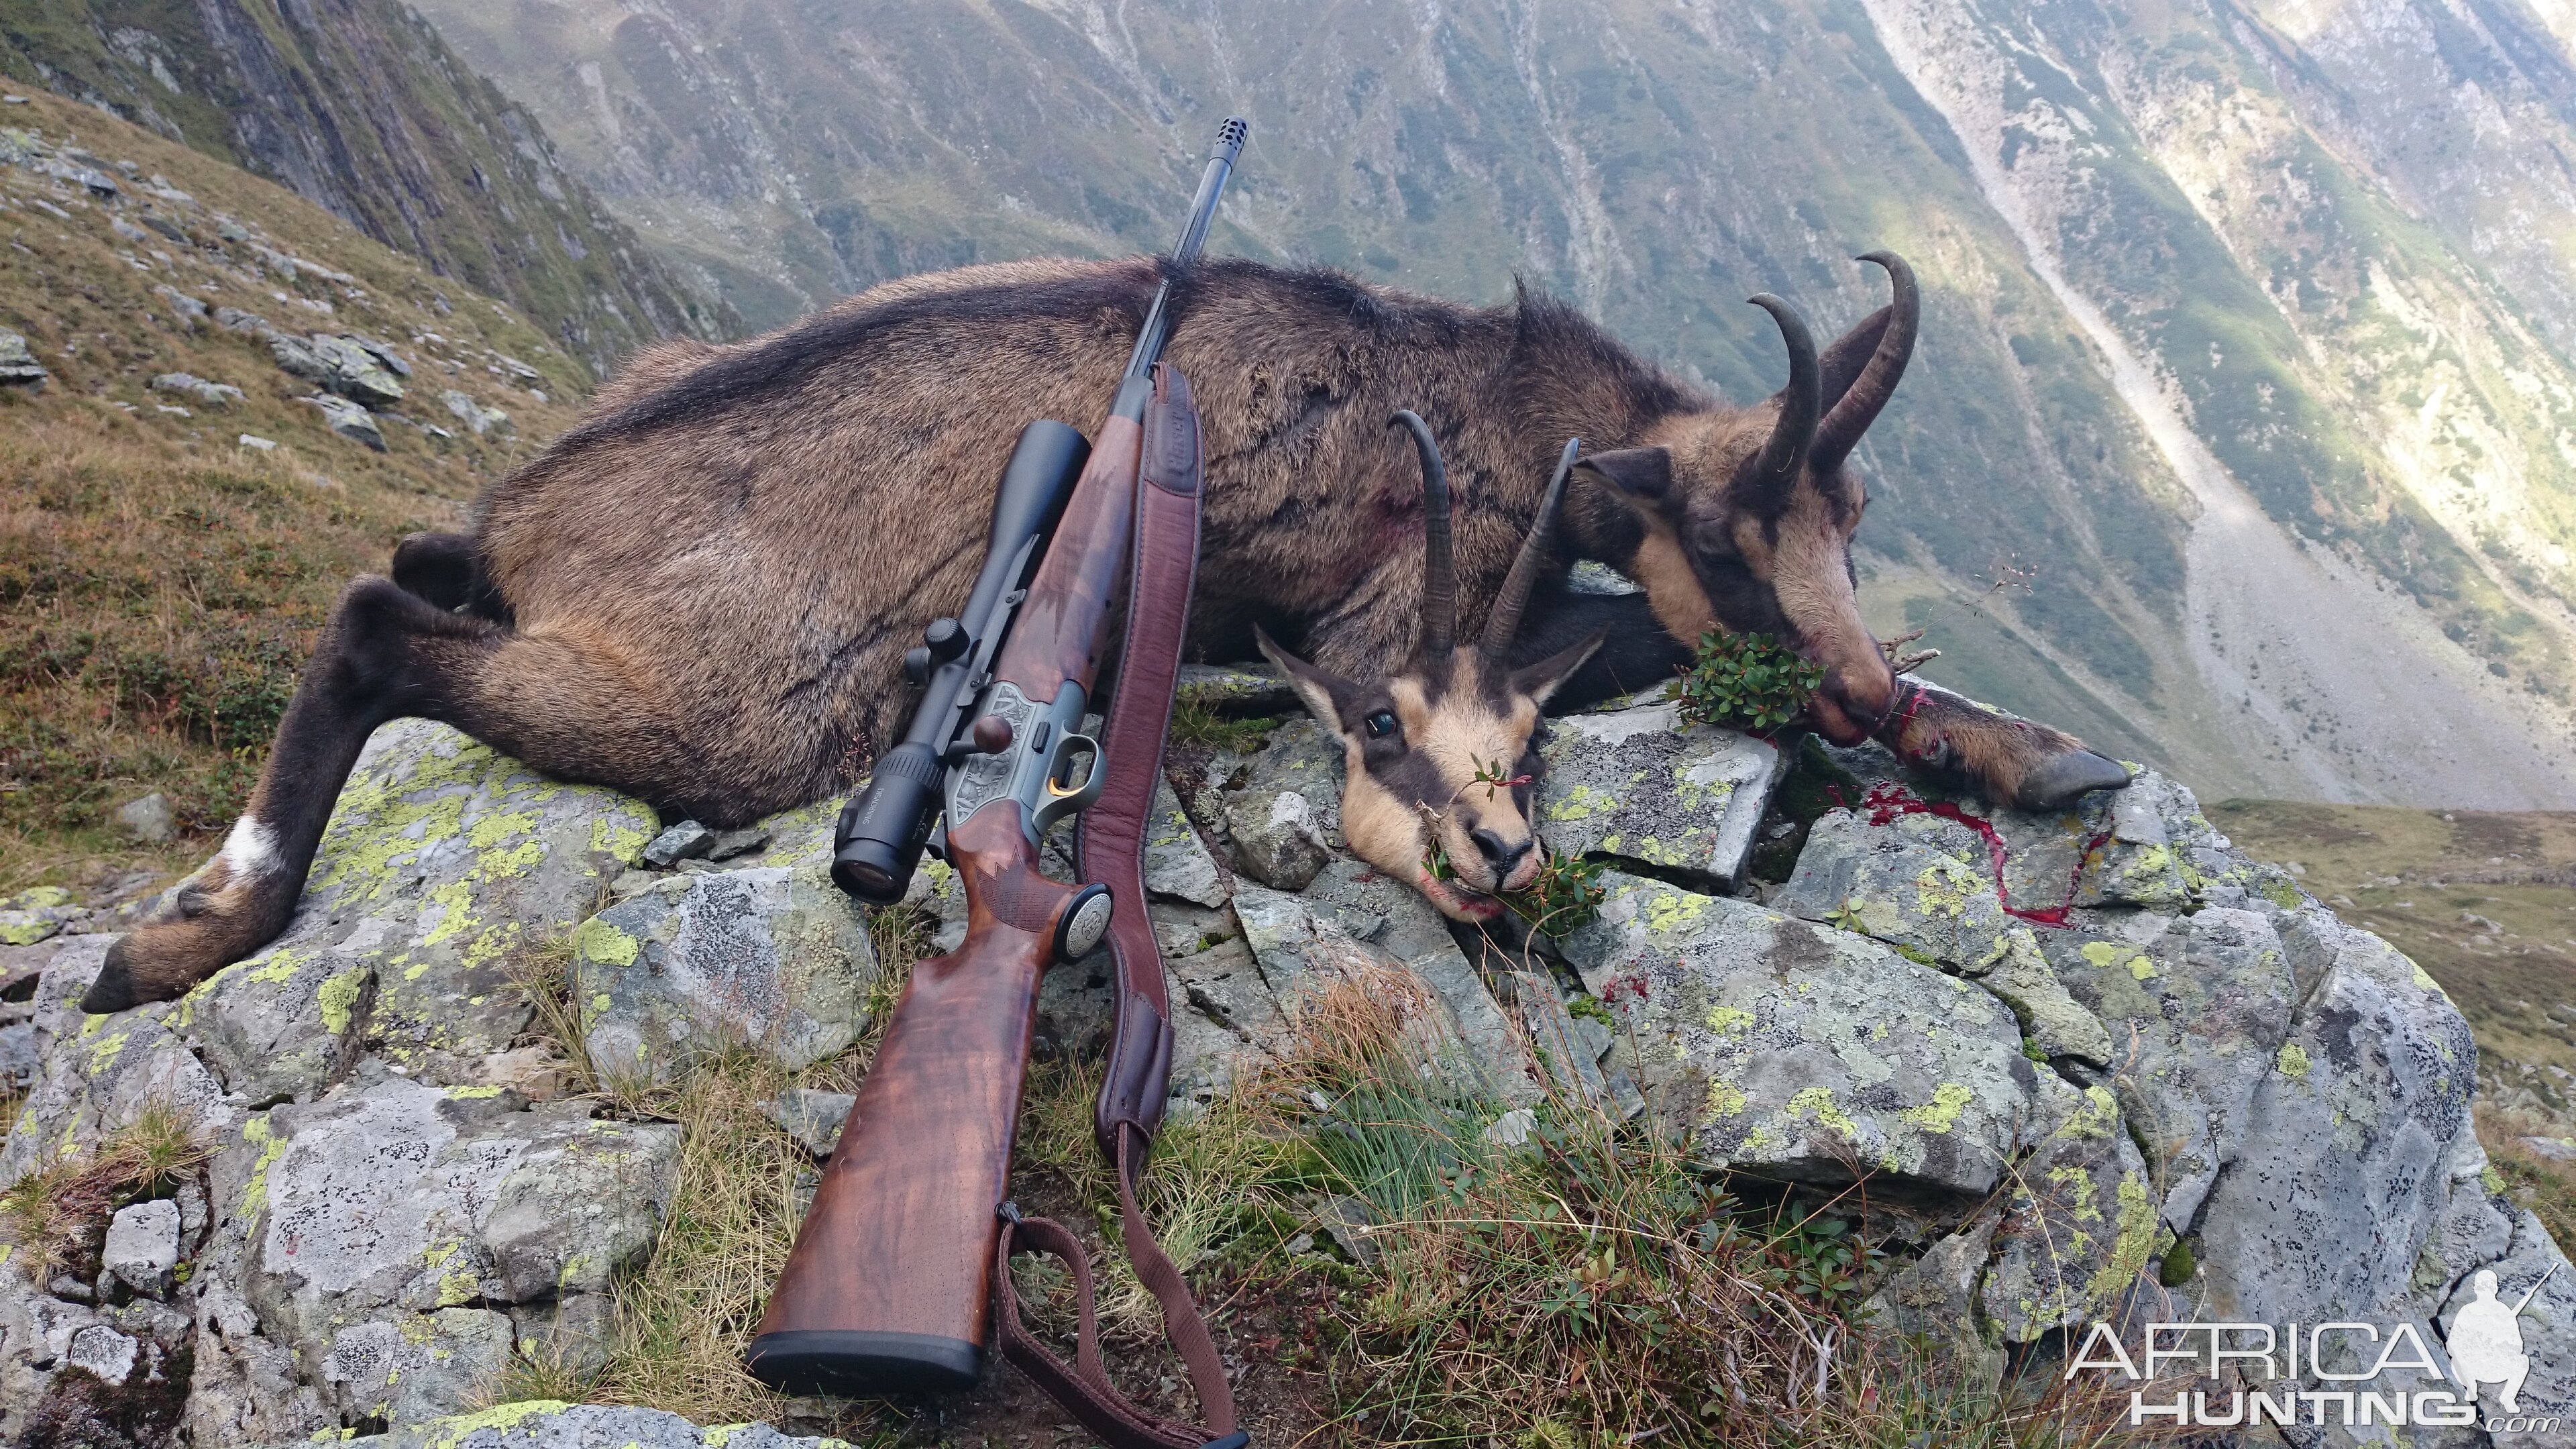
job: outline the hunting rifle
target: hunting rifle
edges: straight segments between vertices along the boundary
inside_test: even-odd
[[[746,1358],[753,1374],[786,1392],[851,1395],[966,1388],[981,1374],[995,1316],[1006,1354],[1097,1432],[1124,1447],[1240,1444],[1222,1365],[1179,1276],[1145,1231],[1133,1194],[1166,1094],[1171,1039],[1160,957],[1146,919],[1139,856],[1166,728],[1196,557],[1201,450],[1187,383],[1163,365],[1172,281],[1197,259],[1248,125],[1227,119],[1096,440],[1046,419],[1025,427],[998,486],[987,559],[960,614],[931,622],[904,667],[925,693],[906,734],[840,816],[833,876],[850,893],[881,906],[901,900],[925,847],[942,852],[965,889],[969,931],[959,950],[915,965]],[[1087,954],[1106,939],[1118,956],[1118,1024],[1094,1127],[1117,1173],[1127,1247],[1189,1369],[1213,1433],[1146,1415],[1119,1397],[1100,1369],[1087,1264],[1079,1239],[1005,1201],[1010,1156],[1043,970]],[[1020,1329],[1007,1261],[1022,1249],[1065,1256],[1080,1288],[1083,1337],[1071,1368]],[[1121,666],[1103,744],[1082,733],[1120,579],[1131,574]],[[1075,886],[1039,873],[1038,843],[1054,822],[1099,804],[1082,822]]]

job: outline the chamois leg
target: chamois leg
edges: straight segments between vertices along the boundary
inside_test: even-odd
[[[1975,789],[1991,802],[2025,810],[2057,810],[2093,790],[2125,788],[2132,778],[2124,766],[2087,748],[2065,732],[1974,703],[1953,693],[1909,679],[1900,679],[1899,703],[1875,736],[1913,767],[1952,787]]]
[[[82,1004],[86,1012],[107,1012],[175,995],[271,941],[290,919],[336,799],[369,734],[391,718],[415,716],[445,721],[547,772],[651,790],[653,781],[671,779],[671,747],[654,733],[653,713],[635,709],[631,684],[613,660],[568,640],[522,636],[485,617],[448,611],[382,577],[355,580],[341,597],[286,712],[257,790],[217,856],[180,887],[170,908],[118,941]]]
[[[391,566],[392,579],[400,588],[451,612],[468,612],[508,624],[509,612],[484,577],[479,549],[470,534],[424,532],[407,535],[396,547]]]

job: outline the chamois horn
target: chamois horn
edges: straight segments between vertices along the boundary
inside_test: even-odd
[[[1838,469],[1891,398],[1910,359],[1919,328],[1920,312],[1919,292],[1910,265],[1892,251],[1879,250],[1859,257],[1888,271],[1894,295],[1886,328],[1861,374],[1827,412],[1818,427],[1809,454],[1809,465],[1821,476]]]
[[[1451,511],[1444,464],[1429,426],[1417,413],[1401,409],[1391,416],[1389,426],[1402,426],[1412,433],[1423,477],[1425,520],[1425,573],[1421,648],[1432,654],[1446,653],[1454,647],[1456,579],[1451,530]]]
[[[1537,513],[1490,612],[1479,648],[1488,662],[1499,664],[1507,659],[1526,603],[1553,549],[1555,527],[1565,484],[1582,446],[1580,438],[1568,438]]]
[[[1790,358],[1790,377],[1779,396],[1780,411],[1773,431],[1755,465],[1750,486],[1755,500],[1773,508],[1784,506],[1803,466],[1821,412],[1821,373],[1811,332],[1795,308],[1774,294],[1762,293],[1747,299],[1771,314],[1781,333]]]

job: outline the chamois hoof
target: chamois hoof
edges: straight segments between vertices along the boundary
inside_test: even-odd
[[[186,901],[176,918],[142,923],[111,945],[99,975],[79,1003],[84,1013],[101,1014],[177,997],[226,966],[255,952],[278,932],[274,928],[260,930],[258,921],[206,911],[193,916],[185,915]]]
[[[2064,808],[2091,791],[2127,788],[2133,778],[2127,769],[2117,762],[2089,750],[2076,749],[2049,759],[2027,773],[2015,793],[2015,808],[2036,811]]]

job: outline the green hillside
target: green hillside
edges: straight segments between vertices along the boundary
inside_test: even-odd
[[[641,342],[670,332],[717,336],[732,324],[722,304],[689,290],[561,165],[537,120],[460,62],[430,26],[399,0],[336,0],[320,5],[279,6],[248,0],[0,0],[0,76],[81,99],[287,186],[381,242],[424,259],[434,273],[516,304],[596,376]]]

